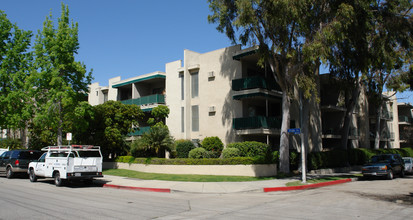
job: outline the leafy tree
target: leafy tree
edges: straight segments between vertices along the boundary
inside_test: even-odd
[[[117,101],[108,101],[103,104],[94,106],[94,116],[92,122],[88,124],[92,127],[90,129],[91,139],[94,144],[101,146],[102,153],[106,159],[110,155],[113,157],[126,153],[127,147],[124,139],[126,135],[134,131],[137,126],[138,128],[138,120],[142,117],[143,113],[139,107],[135,105],[127,105]]]
[[[389,81],[393,78],[398,78],[403,77],[410,72],[409,68],[413,65],[412,58],[412,51],[409,49],[412,48],[413,42],[412,34],[413,24],[411,20],[411,10],[412,6],[410,1],[390,1],[388,2],[379,2],[374,5],[375,13],[373,20],[373,26],[372,31],[369,35],[370,43],[369,47],[371,60],[371,67],[368,73],[368,81],[371,104],[377,110],[376,115],[376,131],[374,148],[378,150],[380,141],[380,119],[382,116],[383,103],[385,102],[383,95],[383,90],[385,86],[395,91],[403,92],[407,87],[402,85],[406,83],[399,82],[397,86]]]
[[[295,87],[302,87],[307,98],[311,97],[311,93],[316,94],[314,75],[320,64],[319,58],[314,58],[323,51],[323,47],[310,46],[313,45],[321,45],[322,40],[316,41],[318,35],[321,31],[319,27],[323,27],[323,22],[327,19],[322,16],[327,8],[328,2],[324,1],[309,1],[275,0],[271,1],[261,0],[209,0],[211,11],[214,13],[208,17],[209,21],[218,24],[217,31],[224,32],[235,44],[238,40],[244,45],[248,45],[255,44],[259,45],[260,64],[267,63],[270,67],[276,80],[280,87],[283,93],[282,98],[282,116],[280,146],[280,172],[289,173],[289,144],[288,131],[290,119],[290,110],[291,102],[294,97]],[[314,55],[308,51],[318,51]],[[303,55],[311,55],[311,57],[303,57]],[[303,60],[307,63],[304,67]],[[296,82],[299,75],[300,81]],[[305,48],[306,53],[302,53]]]
[[[149,118],[147,123],[152,126],[156,124],[161,122],[164,124],[165,124],[165,120],[168,116],[170,112],[169,108],[167,106],[163,105],[159,105],[159,106],[153,108],[151,112],[152,118]]]
[[[71,116],[69,113],[73,111],[80,101],[84,100],[84,96],[88,91],[88,85],[92,80],[91,72],[87,73],[86,66],[82,63],[74,60],[79,48],[78,33],[78,24],[69,20],[69,8],[62,3],[61,10],[61,16],[58,20],[58,25],[56,29],[53,23],[51,14],[47,17],[43,25],[43,30],[38,32],[34,46],[35,60],[35,69],[39,70],[29,78],[34,89],[33,96],[37,103],[35,123],[45,125],[52,129],[57,135],[57,144],[61,146],[63,130],[67,121]]]
[[[332,40],[329,45],[330,49],[326,56],[330,63],[330,72],[335,76],[341,78],[346,86],[346,112],[344,122],[342,128],[342,148],[346,149],[347,147],[351,116],[354,111],[360,95],[361,85],[366,80],[369,85],[370,93],[376,97],[376,101],[371,103],[376,103],[377,107],[381,106],[383,99],[381,95],[389,77],[396,74],[407,58],[411,47],[411,18],[406,14],[410,14],[411,2],[403,0],[399,1],[372,1],[341,1],[333,2],[330,6],[332,11],[336,11],[336,16],[338,23],[335,29],[330,32],[330,37]],[[381,108],[378,109],[381,115]],[[378,124],[377,129],[380,129]]]
[[[32,66],[32,53],[28,51],[30,46],[30,41],[32,35],[30,31],[25,31],[18,28],[16,24],[12,24],[7,18],[4,12],[0,10],[0,111],[2,115],[0,118],[0,128],[6,128],[9,130],[17,130],[21,129],[22,139],[23,146],[27,147],[26,136],[26,128],[33,114],[32,109],[33,104],[28,92],[29,85],[27,85],[26,81],[30,73]],[[8,132],[9,139],[10,137],[10,132]]]
[[[94,126],[93,127],[95,116],[95,108],[86,101],[84,101],[79,103],[72,112],[68,113],[70,117],[67,121],[68,126],[69,130],[73,132],[73,143],[80,144],[95,144],[91,141],[93,141],[92,133]]]

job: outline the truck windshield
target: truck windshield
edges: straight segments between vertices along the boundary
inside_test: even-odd
[[[80,158],[81,157],[101,157],[100,153],[98,152],[100,151],[77,151]]]

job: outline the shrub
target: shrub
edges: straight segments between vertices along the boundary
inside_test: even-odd
[[[0,148],[9,148],[9,150],[18,149],[23,149],[23,146],[20,140],[19,139],[15,139],[7,138],[8,139],[4,139],[0,140]]]
[[[300,162],[299,163],[300,159],[300,155],[302,155],[297,152],[298,151],[292,151],[292,150],[288,153],[290,153],[290,169],[293,170],[297,170]]]
[[[207,137],[203,140],[201,144],[204,149],[208,151],[212,151],[221,154],[222,151],[224,146],[222,142],[218,137],[214,136],[215,137]]]
[[[192,149],[189,153],[188,155],[190,157],[188,158],[199,159],[204,157],[204,154],[206,151],[204,148],[200,147],[198,148]]]
[[[133,157],[149,157],[156,156],[156,152],[155,152],[151,150],[146,147],[147,143],[141,138],[140,138],[133,141],[132,141],[130,149],[130,152]]]
[[[229,147],[225,148],[222,152],[222,157],[224,158],[239,157],[240,155],[240,150],[236,148],[227,148]]]
[[[177,158],[188,158],[188,155],[191,150],[195,148],[195,145],[189,140],[177,140],[175,143],[176,154]]]
[[[203,154],[203,158],[218,158],[220,157],[220,153],[213,151],[205,151]]]
[[[203,158],[199,159],[187,158],[177,158],[173,159],[157,158],[134,158],[133,163],[143,164],[147,164],[170,165],[236,165],[243,164],[241,165],[256,164],[265,164],[265,160],[264,162],[257,157],[254,158],[250,157],[234,157],[230,158],[226,158],[222,159],[218,158]],[[121,162],[125,161],[128,162],[131,158],[128,156],[120,156],[116,158],[116,162]]]
[[[135,159],[133,156],[121,156],[116,158],[116,162],[131,163],[132,163],[136,160]]]
[[[267,154],[271,153],[271,151],[270,147],[266,144],[260,142],[252,141],[248,141],[246,142],[239,142],[228,144],[227,148],[236,148],[240,150],[240,156],[249,157],[264,156],[265,158]]]

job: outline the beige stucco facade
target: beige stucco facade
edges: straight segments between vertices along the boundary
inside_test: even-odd
[[[170,109],[170,115],[166,121],[172,135],[177,139],[201,140],[210,136],[217,136],[226,143],[232,142],[236,140],[236,136],[233,131],[232,126],[232,118],[241,114],[242,109],[240,103],[232,99],[232,94],[231,83],[234,78],[241,77],[241,66],[239,62],[232,60],[232,54],[241,47],[235,46],[201,54],[188,50],[184,50],[184,57],[183,61],[177,61],[166,64],[166,99],[167,105]],[[192,118],[197,116],[192,112],[193,106],[198,106],[198,116],[199,124],[198,129],[193,128]],[[197,72],[198,78],[198,95],[193,95],[192,86],[193,81],[191,79]]]
[[[152,108],[158,105],[167,105],[171,111],[166,121],[172,136],[176,139],[187,139],[195,141],[201,141],[206,137],[217,136],[226,144],[237,141],[258,141],[269,144],[277,148],[279,144],[281,120],[281,101],[282,93],[266,65],[257,65],[258,59],[255,47],[244,49],[237,45],[204,53],[200,53],[189,50],[184,50],[183,59],[170,62],[165,64],[165,72],[158,71],[123,80],[119,77],[111,78],[107,87],[103,87],[96,83],[90,85],[89,101],[91,105],[101,104],[108,100],[114,100],[121,101],[127,104],[138,104],[148,115]],[[321,151],[340,146],[341,133],[345,111],[345,93],[339,90],[335,80],[327,74],[318,76],[318,92],[321,102],[311,101],[309,105],[309,122],[308,127],[309,135],[306,141],[309,151]],[[398,104],[394,94],[385,94],[386,100],[383,106],[383,114],[380,120],[380,148],[399,148],[401,143],[411,143],[411,136],[400,138],[400,128],[407,134],[413,122],[412,106]],[[369,102],[365,88],[361,88],[357,106],[351,116],[349,141],[349,148],[371,148],[374,141],[373,133],[377,121],[372,110],[372,106]],[[299,120],[300,112],[297,99],[292,101],[290,112],[290,127],[300,128]],[[300,146],[300,135],[290,134],[290,147],[299,150]],[[399,111],[403,112],[403,121],[399,122]]]

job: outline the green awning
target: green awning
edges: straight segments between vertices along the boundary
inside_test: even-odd
[[[248,94],[235,95],[234,94],[233,99],[238,100],[240,100],[246,98],[258,97],[273,98],[280,98],[278,97],[273,95],[262,93],[250,93]]]
[[[139,82],[148,80],[157,78],[164,79],[167,77],[165,75],[157,74],[155,75],[154,75],[146,77],[133,80],[118,84],[113,85],[112,88],[116,88],[131,84]]]

